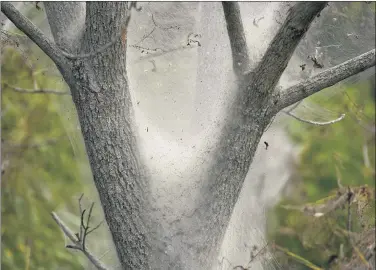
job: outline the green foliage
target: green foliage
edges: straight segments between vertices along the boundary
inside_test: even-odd
[[[53,87],[54,83],[51,79],[36,71],[41,68],[32,56],[27,59],[21,56],[17,50],[9,48],[4,51],[2,57],[2,74],[1,78],[2,98],[2,178],[1,186],[2,192],[1,200],[2,222],[1,227],[2,249],[2,269],[82,269],[79,256],[64,248],[64,236],[50,215],[51,211],[56,211],[58,206],[76,207],[76,203],[71,197],[81,190],[79,170],[74,157],[71,145],[62,124],[57,105],[61,97],[48,94],[32,94],[15,92],[11,86],[33,89],[35,83],[41,88]]]
[[[348,263],[357,248],[364,252],[362,238],[365,234],[374,228],[375,216],[375,148],[373,128],[375,124],[375,104],[373,98],[373,90],[369,81],[364,81],[355,85],[347,86],[343,92],[327,100],[320,100],[320,95],[313,96],[311,100],[319,102],[321,106],[340,112],[346,112],[346,117],[341,121],[332,125],[316,126],[296,121],[289,128],[290,133],[294,140],[303,146],[297,171],[299,178],[294,179],[292,184],[293,188],[276,208],[269,215],[269,235],[270,240],[292,253],[282,252],[278,262],[285,266],[297,265],[297,269],[314,269],[301,264],[295,264],[292,254],[303,258],[316,266],[328,269],[330,256],[334,255],[339,256],[341,247],[343,255],[342,260]],[[351,220],[351,238],[348,232],[348,220]],[[348,209],[349,201],[352,214],[349,218]],[[336,91],[335,87],[324,91]],[[339,182],[343,187],[339,188]],[[330,264],[334,270],[334,264]]]

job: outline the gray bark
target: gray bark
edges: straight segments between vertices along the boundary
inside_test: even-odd
[[[79,51],[78,47],[81,40],[82,34],[84,31],[86,10],[86,6],[84,2],[63,2],[57,5],[52,2],[44,2],[44,5],[51,32],[54,38],[55,43],[61,48],[66,51],[74,53]]]
[[[163,210],[155,206],[152,179],[141,156],[126,68],[127,24],[130,14],[126,2],[89,2],[84,5],[80,3],[47,3],[45,7],[56,44],[50,41],[33,25],[8,3],[2,3],[2,12],[33,40],[56,64],[70,88],[77,111],[95,183],[112,237],[123,269],[210,269],[221,245],[227,227],[260,139],[271,119],[281,109],[330,85],[331,78],[318,75],[309,82],[309,91],[302,91],[300,85],[295,86],[282,95],[275,88],[296,47],[305,34],[313,20],[326,4],[321,2],[299,3],[291,8],[287,17],[258,65],[250,72],[245,73],[241,64],[241,73],[233,65],[239,81],[234,89],[231,103],[226,108],[217,144],[209,155],[212,161],[198,176],[199,194],[183,194],[194,210],[189,214],[184,213],[174,220],[163,219]],[[247,62],[248,57],[241,17],[237,4],[224,4],[225,15],[233,56],[234,63],[238,62],[237,55],[241,56],[240,62]],[[338,81],[375,65],[375,49],[364,60],[354,59],[353,64],[359,68],[336,67]],[[78,26],[73,36],[65,37],[65,27],[72,28],[73,18],[79,18]],[[284,98],[291,93],[294,98]]]

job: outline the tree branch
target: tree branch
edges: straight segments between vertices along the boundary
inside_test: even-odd
[[[273,39],[261,61],[256,68],[251,74],[254,72],[256,76],[250,79],[258,78],[256,86],[261,91],[273,91],[279,80],[297,46],[308,30],[310,25],[314,19],[323,9],[327,4],[327,2],[299,2],[291,8],[289,13],[283,24]]]
[[[14,24],[14,25],[24,33],[34,42],[54,61],[57,66],[62,66],[65,61],[63,56],[59,48],[44,35],[42,31],[38,28],[12,5],[11,3],[7,2],[1,2],[1,10]]]
[[[341,114],[341,116],[333,120],[328,121],[324,122],[320,122],[309,120],[303,119],[297,116],[290,111],[281,111],[288,115],[302,122],[314,125],[321,126],[333,124],[342,120],[345,116],[345,114]]]
[[[249,67],[249,58],[246,40],[239,6],[238,2],[233,2],[223,1],[222,4],[226,22],[227,27],[227,31],[229,36],[232,53],[233,65],[234,72],[239,76],[244,74],[244,73]]]
[[[10,85],[5,83],[5,85],[9,87],[12,90],[16,92],[30,94],[48,94],[65,95],[69,95],[72,93],[68,92],[64,92],[55,90],[47,89],[27,89],[14,86]]]
[[[371,67],[375,66],[376,62],[375,57],[375,49],[370,51],[334,67],[326,70],[304,81],[285,90],[279,90],[279,93],[276,94],[280,96],[279,97],[277,103],[275,109],[274,109],[276,113],[284,108],[289,106],[299,101],[324,89],[334,85],[339,82],[347,78],[363,71]]]
[[[108,270],[108,268],[100,261],[86,248],[84,249],[76,243],[78,242],[74,234],[70,229],[60,218],[55,212],[52,212],[51,214],[53,218],[63,232],[75,245],[67,245],[67,248],[79,250],[85,254],[85,255],[93,264],[98,270]]]
[[[86,209],[82,209],[81,202],[83,195],[83,193],[78,200],[79,204],[80,216],[80,232],[76,234],[73,233],[68,226],[64,224],[64,223],[54,211],[51,214],[53,218],[65,235],[69,238],[73,245],[66,245],[66,249],[67,248],[78,250],[82,252],[93,264],[98,270],[107,270],[108,268],[88,250],[85,245],[85,242],[88,235],[90,233],[97,229],[102,223],[102,222],[98,225],[90,229],[89,225],[92,212],[94,205],[94,203],[91,204],[88,215],[87,220],[85,226],[84,218]]]
[[[145,56],[141,56],[141,57],[134,61],[134,63],[137,63],[146,60],[158,57],[172,53],[179,51],[183,51],[184,50],[197,48],[197,46],[192,46],[191,44],[189,45],[183,45],[170,49],[166,50],[161,48],[150,49],[132,45],[130,47],[143,50],[147,53]],[[154,51],[151,53],[149,53],[149,51]]]

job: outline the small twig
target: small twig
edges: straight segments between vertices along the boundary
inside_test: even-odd
[[[91,204],[86,222],[84,222],[84,217],[86,210],[82,208],[81,201],[83,197],[83,193],[79,198],[78,203],[79,203],[80,217],[80,233],[73,233],[64,223],[58,216],[54,211],[51,214],[53,218],[58,225],[66,236],[70,239],[73,244],[66,245],[66,248],[82,251],[86,256],[93,264],[97,269],[102,270],[107,270],[108,268],[88,250],[85,245],[88,234],[92,232],[98,228],[103,222],[103,221],[93,228],[94,229],[89,230],[89,223],[91,218],[92,212],[94,205],[94,203]]]
[[[92,232],[99,228],[103,223],[105,221],[102,220],[99,224],[90,230],[87,231],[87,235]]]
[[[92,211],[92,210],[94,206],[94,202],[93,202],[90,207],[88,216],[87,220],[87,224],[88,225],[84,226],[84,233],[82,239],[82,246],[85,251],[85,245],[86,239],[89,233],[89,227]]]
[[[64,95],[70,95],[70,92],[64,92],[55,90],[47,89],[27,89],[18,87],[5,83],[5,85],[9,87],[12,90],[16,92],[28,94],[47,94]]]
[[[248,264],[249,267],[252,261],[253,262],[255,258],[259,256],[259,255],[265,251],[269,244],[270,243],[266,243],[263,247],[263,248],[260,249],[257,253],[253,255],[253,254],[250,255],[252,255],[250,260]]]
[[[290,106],[292,107],[288,109],[287,112],[289,112],[289,113],[296,109],[303,101],[302,99],[301,101],[300,101],[296,103],[292,106]]]
[[[297,116],[291,112],[289,111],[281,111],[288,115],[302,122],[307,123],[314,125],[321,126],[333,124],[342,120],[345,116],[345,114],[343,114],[339,117],[336,119],[330,121],[324,122],[320,122],[308,120],[303,119]]]
[[[134,47],[140,44],[146,39],[151,36],[156,29],[158,27],[154,26],[152,30],[147,34],[146,34],[136,43],[132,45],[129,46]]]
[[[137,61],[136,59],[135,63],[152,58],[161,56],[167,54],[182,50],[191,49],[195,48],[197,47],[187,46],[181,46],[168,50],[164,50],[160,48],[152,49],[145,48],[132,46],[133,47],[146,50],[155,51],[155,53],[147,53],[147,55],[140,57]]]
[[[163,27],[156,22],[154,18],[154,16],[152,13],[152,20],[154,25],[158,28],[165,30],[176,29],[180,29],[180,28],[179,26],[175,26]]]
[[[269,244],[270,243],[266,243],[256,254],[253,254],[253,251],[257,249],[257,248],[255,245],[252,251],[251,249],[250,255],[250,259],[246,267],[239,265],[236,266],[232,269],[235,270],[239,268],[242,270],[249,270],[251,268],[251,264],[259,255],[265,251]]]
[[[187,44],[183,46],[181,46],[167,50],[166,50],[162,48],[147,48],[142,46],[136,45],[140,43],[141,42],[129,46],[137,49],[142,51],[140,52],[143,53],[147,54],[146,56],[140,57],[138,61],[135,62],[137,62],[142,60],[160,56],[166,54],[181,50],[194,48],[195,47],[191,47],[192,43],[197,43],[198,46],[201,46],[201,44],[198,40],[194,40],[189,37],[192,35],[195,37],[201,37],[199,36],[201,35],[197,34],[189,33],[187,39]]]
[[[81,202],[84,195],[83,193],[82,193],[79,198],[78,201],[79,207],[79,211],[81,219],[80,227],[80,231],[77,237],[79,241],[83,233],[83,225],[82,227],[83,221],[83,216],[84,210],[82,208]]]
[[[165,30],[176,29],[180,29],[180,27],[178,26],[163,27],[158,24],[157,23],[154,18],[154,17],[153,13],[151,16],[153,24],[153,27],[151,31],[143,36],[138,42],[132,45],[129,46],[137,48],[139,47],[137,45],[141,44],[141,43],[152,35],[157,28]]]

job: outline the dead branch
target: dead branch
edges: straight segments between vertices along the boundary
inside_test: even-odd
[[[103,222],[103,221],[96,226],[95,225],[92,229],[89,225],[92,214],[93,206],[94,208],[94,203],[92,203],[89,209],[88,216],[87,214],[86,225],[84,220],[85,214],[87,209],[83,209],[81,203],[83,197],[83,193],[78,200],[79,204],[80,216],[80,226],[79,233],[74,233],[70,230],[68,226],[64,224],[64,223],[54,211],[51,214],[53,218],[63,232],[70,240],[74,244],[66,245],[66,248],[77,250],[81,251],[93,264],[98,270],[107,270],[108,268],[98,259],[86,248],[86,239],[89,234],[98,228]]]

